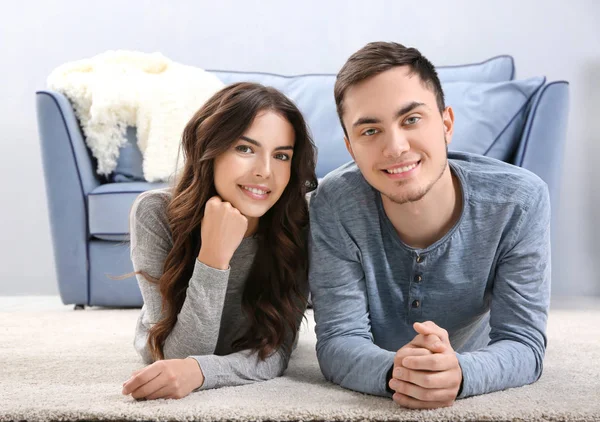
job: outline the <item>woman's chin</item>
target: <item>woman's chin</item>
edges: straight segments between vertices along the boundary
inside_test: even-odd
[[[243,203],[238,206],[231,204],[240,211],[241,214],[248,218],[259,218],[265,215],[270,208],[265,205],[261,206],[252,204],[245,204]]]

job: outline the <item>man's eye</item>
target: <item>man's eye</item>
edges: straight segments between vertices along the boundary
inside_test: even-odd
[[[405,120],[405,124],[406,123],[410,125],[416,124],[421,118],[417,116],[412,116]]]
[[[249,146],[245,145],[240,145],[236,147],[236,150],[243,153],[251,153],[253,152],[251,148]]]
[[[363,135],[368,136],[372,136],[378,132],[377,129],[368,129],[363,132]]]

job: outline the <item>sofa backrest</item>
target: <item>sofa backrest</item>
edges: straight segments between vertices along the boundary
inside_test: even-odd
[[[449,149],[479,153],[510,162],[516,150],[525,119],[526,104],[545,80],[539,78],[523,81],[514,81],[515,67],[511,56],[499,56],[480,63],[437,68],[447,99],[446,103],[454,108],[456,119],[455,135]],[[333,94],[336,74],[314,74],[289,76],[260,72],[209,70],[226,84],[244,81],[257,82],[280,90],[295,102],[305,116],[318,149],[317,176],[321,177],[351,159],[344,146],[343,133],[337,116]],[[128,142],[121,150],[117,169],[111,178],[114,182],[143,180],[142,159],[136,144],[135,129],[128,131]]]

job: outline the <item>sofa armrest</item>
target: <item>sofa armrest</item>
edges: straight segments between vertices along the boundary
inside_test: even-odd
[[[566,141],[569,105],[569,84],[565,81],[550,82],[540,89],[531,103],[520,144],[515,157],[514,163],[533,172],[542,178],[548,185],[553,213],[553,222],[557,213],[561,181],[561,172]]]
[[[62,301],[66,304],[89,304],[88,251],[88,241],[89,237],[87,205],[87,194],[99,185],[100,181],[94,173],[94,164],[85,144],[82,134],[70,103],[63,95],[50,91],[38,91],[36,95],[38,124],[51,229],[57,280]]]

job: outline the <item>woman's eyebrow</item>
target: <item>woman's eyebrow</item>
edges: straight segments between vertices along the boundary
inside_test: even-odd
[[[258,147],[262,147],[261,143],[253,139],[246,136],[241,136],[240,138]],[[275,148],[276,151],[283,150],[292,150],[295,148],[292,146],[280,146]]]

